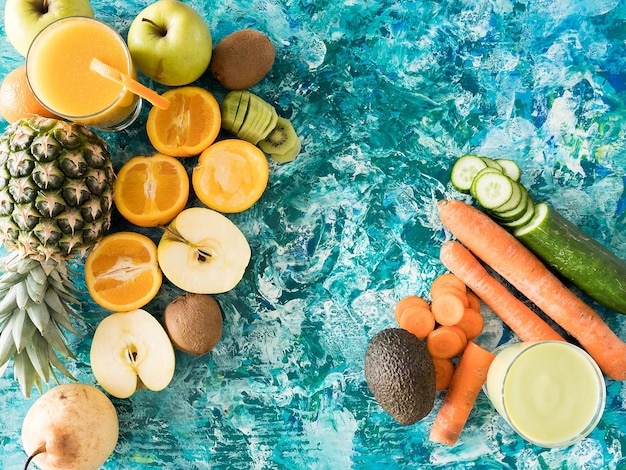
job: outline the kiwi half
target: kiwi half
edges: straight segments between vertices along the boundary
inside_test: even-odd
[[[301,142],[291,123],[288,119],[279,116],[275,126],[264,139],[260,140],[257,145],[279,163],[283,163],[291,161],[295,159],[301,150]]]

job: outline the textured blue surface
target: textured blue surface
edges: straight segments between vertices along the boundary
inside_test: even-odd
[[[267,78],[251,90],[276,105],[282,115],[291,119],[303,140],[303,154],[292,164],[271,167],[269,188],[258,203],[246,212],[230,216],[250,240],[253,256],[243,281],[232,291],[217,297],[226,313],[222,340],[211,354],[197,358],[178,353],[175,380],[159,394],[143,390],[127,400],[114,400],[121,422],[120,441],[105,469],[339,469],[413,468],[626,469],[626,385],[607,380],[607,408],[599,426],[587,439],[567,449],[549,450],[535,447],[516,437],[481,394],[458,444],[451,448],[428,442],[428,433],[442,397],[438,395],[434,412],[415,426],[399,427],[374,401],[365,384],[362,367],[367,342],[379,329],[394,326],[393,304],[405,294],[426,295],[431,280],[444,270],[438,260],[439,244],[448,237],[437,220],[434,202],[446,196],[459,197],[448,185],[451,162],[465,152],[514,159],[523,169],[523,181],[537,200],[546,200],[621,256],[626,258],[625,136],[626,132],[626,5],[618,0],[497,0],[384,1],[189,0],[209,23],[215,41],[240,28],[251,27],[267,33],[277,48],[277,62]],[[25,459],[19,440],[22,419],[32,402],[22,398],[10,368],[0,380],[0,469],[21,469]],[[70,338],[79,360],[68,365],[81,381],[94,384],[88,356],[91,334],[105,313],[85,298],[83,338]],[[149,0],[92,0],[97,15],[125,35],[131,20]],[[141,121],[126,132],[107,136],[118,167],[132,156],[152,153]],[[487,311],[487,325],[478,342],[489,349],[510,338],[509,331]],[[0,33],[1,76],[24,62]],[[160,318],[163,307],[180,292],[165,283],[157,299],[146,308]],[[622,339],[626,339],[626,316],[597,308]],[[226,93],[207,75],[198,81],[221,99]],[[156,232],[140,230],[157,240]],[[117,217],[115,228],[125,227]]]

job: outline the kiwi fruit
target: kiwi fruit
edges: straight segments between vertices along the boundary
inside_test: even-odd
[[[284,163],[295,159],[301,150],[301,142],[290,121],[282,117],[278,117],[275,126],[264,139],[260,140],[257,145],[266,153],[280,163]]]
[[[271,41],[265,34],[253,29],[246,29],[230,33],[218,43],[213,51],[210,66],[213,76],[226,88],[232,90],[243,90],[251,87],[263,79],[271,69],[275,59],[275,49]]]
[[[229,91],[221,104],[222,116],[222,127],[229,132],[241,139],[256,144],[262,139],[264,139],[275,126],[278,118],[276,110],[272,105],[268,103],[258,96],[246,90]]]
[[[179,350],[186,353],[198,356],[205,354],[212,350],[222,337],[222,311],[219,304],[212,295],[206,294],[187,293],[174,299],[165,309],[163,318],[164,326],[173,345]]]

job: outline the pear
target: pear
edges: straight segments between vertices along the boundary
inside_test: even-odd
[[[96,387],[81,383],[69,383],[55,386],[37,399],[25,416],[22,427],[22,445],[29,456],[25,469],[32,461],[42,470],[95,470],[102,466],[112,453],[117,444],[119,433],[118,417],[114,406],[108,397]]]

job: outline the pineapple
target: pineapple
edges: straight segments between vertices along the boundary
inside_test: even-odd
[[[0,348],[0,367],[13,357],[14,374],[25,397],[29,397],[34,385],[42,392],[42,384],[57,379],[54,368],[74,380],[64,363],[65,358],[75,358],[66,341],[66,331],[78,334],[70,320],[72,315],[78,316],[76,290],[73,283],[76,274],[71,265],[71,261],[82,256],[105,234],[110,224],[115,175],[111,158],[104,141],[87,127],[67,122],[36,116],[10,124],[0,138],[0,241],[8,253],[0,261]]]

